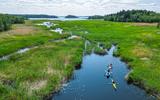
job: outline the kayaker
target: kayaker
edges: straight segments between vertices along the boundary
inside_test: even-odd
[[[112,73],[108,72],[106,74],[107,78],[109,78],[111,74]]]
[[[112,68],[112,64],[110,64],[106,67],[108,67],[107,70],[109,72],[111,72]]]
[[[111,78],[112,82],[112,85],[115,90],[117,90],[117,85],[116,87],[117,83],[112,79]]]
[[[112,68],[112,64],[109,64],[108,68],[111,70]]]
[[[108,79],[110,76],[110,72],[107,70],[105,70],[105,75]]]

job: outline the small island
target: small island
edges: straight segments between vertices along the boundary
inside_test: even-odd
[[[27,18],[57,18],[59,17],[55,15],[51,15],[39,14],[11,14],[14,16],[21,16]]]
[[[65,18],[79,18],[77,16],[73,15],[69,15],[65,16]]]

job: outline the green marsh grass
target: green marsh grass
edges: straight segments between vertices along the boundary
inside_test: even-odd
[[[60,39],[68,37],[70,35],[66,34],[61,35],[59,34],[54,32],[50,32],[49,29],[43,26],[37,26],[31,22],[27,21],[29,22],[26,22],[26,24],[16,25],[14,25],[12,30],[4,32],[1,32],[0,35],[0,57],[1,57],[8,54],[15,52],[20,49],[27,47],[30,47],[43,44],[49,41],[50,40]],[[28,27],[32,27],[31,28],[27,30]],[[21,28],[24,27],[24,29]],[[27,34],[24,34],[25,33]]]
[[[160,73],[160,62],[159,64],[160,58],[160,35],[157,33],[160,33],[160,29],[156,28],[156,24],[151,24],[131,23],[114,22],[110,22],[99,20],[88,20],[86,21],[72,21],[56,22],[61,28],[65,29],[65,31],[71,32],[76,35],[80,35],[86,38],[92,42],[101,42],[105,43],[108,47],[112,44],[117,44],[118,46],[118,50],[114,54],[118,56],[121,56],[122,60],[126,61],[128,64],[133,70],[133,72],[129,75],[130,79],[133,79],[134,83],[139,82],[141,86],[147,90],[154,90],[154,92],[160,93],[160,77],[159,79]],[[86,31],[89,33],[85,34],[85,32]]]
[[[38,47],[31,50],[25,53],[12,56],[9,60],[5,61],[0,61],[0,99],[41,99],[52,91],[56,90],[61,86],[62,80],[68,79],[71,75],[73,71],[75,66],[81,62],[83,49],[84,49],[84,42],[81,40],[68,40],[63,42],[57,43],[47,42],[51,39],[58,39],[67,37],[69,34],[61,35],[57,33],[51,32],[45,27],[41,26],[37,26],[34,24],[39,24],[45,21],[41,20],[37,21],[26,21],[25,27],[30,26],[36,28],[36,32],[34,31],[29,34],[9,34],[6,32],[0,33],[0,56],[1,56],[17,51],[18,49],[37,45]],[[134,84],[139,85],[149,91],[156,93],[160,93],[160,62],[159,64],[160,58],[160,30],[153,25],[144,25],[132,23],[109,22],[100,20],[88,20],[84,21],[51,21],[59,26],[56,26],[63,29],[65,33],[71,33],[74,35],[79,35],[93,43],[87,47],[86,52],[90,53],[95,46],[96,48],[98,42],[103,43],[104,47],[107,48],[111,47],[112,43],[117,45],[117,52],[114,52],[114,55],[119,56],[132,68],[132,71],[128,77],[128,79],[133,81]],[[15,25],[13,28],[19,27]],[[98,53],[100,48],[97,48]]]
[[[83,49],[84,44],[82,40],[70,40],[66,41],[57,43],[46,43],[35,48],[23,54],[20,54],[12,56],[9,60],[0,62],[0,90],[1,94],[0,95],[0,99],[14,99],[18,100],[23,99],[43,99],[43,97],[48,95],[50,93],[57,90],[61,86],[62,82],[62,80],[66,81],[72,74],[75,66],[81,62]]]

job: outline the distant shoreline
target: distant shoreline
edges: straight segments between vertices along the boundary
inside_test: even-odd
[[[65,16],[58,16],[58,18],[27,18],[30,20],[63,20],[61,21],[70,20],[88,20],[88,16],[78,16],[78,18],[65,18]]]

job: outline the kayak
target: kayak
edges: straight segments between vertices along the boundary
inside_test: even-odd
[[[105,72],[105,75],[108,79],[111,75],[111,73],[106,71]]]
[[[117,89],[117,87],[115,83],[112,84],[114,89]]]

